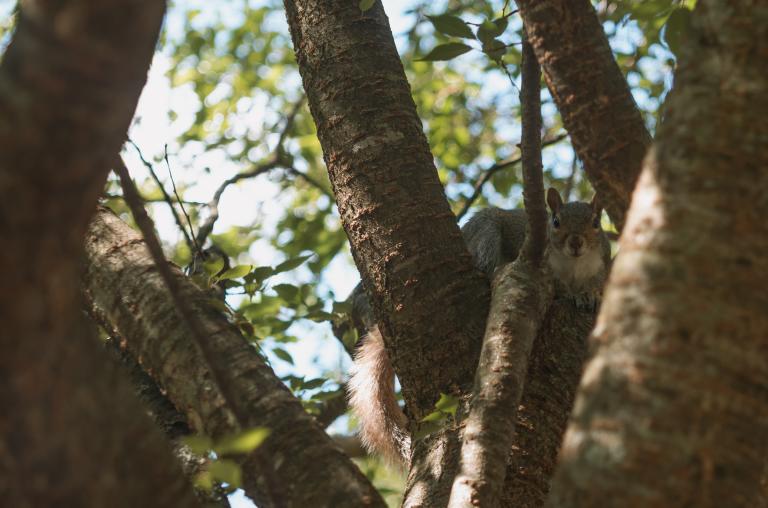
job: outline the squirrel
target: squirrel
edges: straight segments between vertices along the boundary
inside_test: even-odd
[[[357,346],[347,390],[350,406],[360,421],[360,437],[365,448],[380,455],[388,462],[394,464],[407,464],[410,454],[410,438],[406,429],[407,418],[398,405],[394,390],[394,371],[388,357],[369,302],[361,283],[350,294],[353,320],[357,328],[366,331]],[[557,294],[574,300],[578,308],[595,311],[599,304],[603,286],[610,268],[610,244],[601,226],[602,207],[595,195],[590,203],[582,202],[564,203],[558,191],[549,187],[546,198],[551,214],[549,223],[547,261],[555,281]],[[462,228],[462,235],[472,256],[474,266],[491,278],[497,268],[516,259],[525,239],[527,223],[526,211],[519,209],[508,210],[492,207],[476,213]]]

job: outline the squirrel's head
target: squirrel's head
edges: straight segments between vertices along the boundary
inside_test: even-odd
[[[601,227],[601,219],[602,207],[595,195],[590,203],[580,202],[563,203],[562,199],[557,190],[549,188],[547,194],[547,202],[551,212],[549,227],[549,236],[551,248],[569,257],[577,258],[597,247],[600,243],[603,233]]]

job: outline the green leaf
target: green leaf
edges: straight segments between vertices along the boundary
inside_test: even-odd
[[[486,20],[478,27],[477,34],[478,39],[485,44],[489,44],[494,39],[502,34],[507,27],[507,18],[500,18],[492,21]]]
[[[295,364],[292,357],[288,352],[281,348],[274,348],[272,351],[278,358],[291,364],[291,365]]]
[[[265,280],[269,277],[275,274],[274,269],[270,266],[260,266],[255,268],[248,274],[243,278],[248,282],[253,282],[259,284]]]
[[[455,397],[451,395],[441,393],[439,400],[435,403],[435,408],[444,413],[447,413],[454,416],[458,408],[459,400]]]
[[[347,348],[351,348],[357,344],[359,338],[357,332],[354,328],[350,328],[343,333],[342,341]]]
[[[307,260],[313,256],[310,254],[286,260],[282,263],[278,264],[273,270],[275,274],[284,272],[292,270],[296,268],[302,264]]]
[[[375,0],[361,0],[359,3],[359,7],[362,12],[364,12],[372,8],[375,2]]]
[[[483,52],[489,56],[493,61],[499,62],[507,50],[506,46],[501,40],[494,39],[487,43],[483,43]]]
[[[213,442],[211,438],[201,435],[188,435],[182,437],[181,440],[191,451],[197,455],[206,455],[213,447]]]
[[[287,302],[291,302],[294,301],[299,293],[299,288],[293,285],[289,284],[279,284],[272,287],[272,288],[278,295],[282,299]]]
[[[691,11],[683,7],[674,10],[668,18],[663,31],[663,37],[664,41],[674,55],[679,56],[680,47],[690,29],[691,19]]]
[[[446,14],[436,16],[427,16],[434,26],[436,30],[445,35],[474,39],[474,35],[471,29],[463,20],[458,17]]]
[[[312,396],[312,400],[321,401],[325,401],[334,399],[339,397],[344,394],[344,390],[334,390],[332,391],[326,391],[317,393]]]
[[[202,471],[195,477],[194,484],[196,488],[209,492],[213,490],[214,480],[212,476],[209,471]]]
[[[223,280],[234,279],[243,277],[249,273],[253,267],[250,265],[238,265],[228,270],[227,270],[219,276],[219,280]]]
[[[217,257],[203,263],[204,270],[210,277],[214,276],[220,272],[224,268],[225,264],[225,260],[221,257]]]
[[[332,309],[333,313],[340,314],[347,314],[351,313],[352,307],[351,301],[347,300],[345,301],[334,301]]]
[[[333,314],[328,313],[322,310],[318,310],[310,312],[303,317],[316,322],[320,322],[329,321],[333,319]]]
[[[423,418],[422,417],[421,422],[427,423],[428,422],[436,422],[441,421],[446,418],[446,415],[440,411],[434,411]]]
[[[324,378],[314,378],[303,383],[303,389],[308,390],[316,389],[322,386],[327,380]]]
[[[417,61],[447,61],[459,56],[471,50],[472,48],[466,44],[453,42],[440,45],[437,46],[426,55]]]
[[[230,487],[239,488],[242,483],[242,472],[239,464],[231,460],[225,459],[221,459],[211,462],[209,465],[209,472],[213,479],[223,483],[227,483]]]
[[[429,435],[440,431],[445,428],[445,424],[448,421],[444,419],[440,419],[437,421],[430,421],[420,424],[414,433],[414,439],[420,439]]]
[[[244,454],[249,453],[261,445],[271,432],[270,429],[263,427],[257,427],[237,433],[233,435],[223,437],[212,449],[218,454],[224,455],[227,454]]]

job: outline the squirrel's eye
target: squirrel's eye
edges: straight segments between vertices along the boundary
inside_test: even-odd
[[[557,229],[558,228],[560,227],[560,221],[558,217],[556,216],[554,216],[552,220],[553,227]]]
[[[594,229],[599,229],[601,226],[601,218],[598,216],[594,218],[593,223],[592,225]]]

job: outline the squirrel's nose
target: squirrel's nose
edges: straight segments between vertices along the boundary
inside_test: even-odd
[[[569,237],[568,241],[568,245],[574,254],[578,254],[582,248],[584,244],[584,239],[579,235],[574,235]]]

